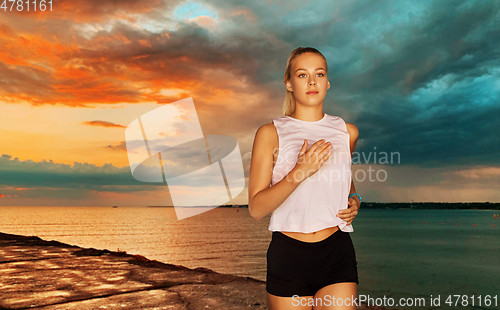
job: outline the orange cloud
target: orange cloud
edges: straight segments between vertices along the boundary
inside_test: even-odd
[[[481,168],[477,168],[467,169],[453,172],[455,173],[455,174],[468,179],[479,179],[496,177],[500,177],[500,167],[483,167]]]
[[[98,121],[91,121],[83,122],[84,125],[96,126],[109,127],[114,127],[125,128],[127,127],[122,125],[111,123],[111,122],[96,120]]]
[[[216,21],[212,18],[208,16],[199,16],[194,19],[194,20],[197,24],[208,29],[213,29],[216,25]]]
[[[195,95],[209,101],[217,100],[217,104],[222,104],[219,96],[229,99],[236,94],[234,88],[251,93],[253,83],[240,83],[257,70],[248,51],[222,51],[217,44],[207,41],[203,29],[215,26],[215,21],[205,16],[197,17],[196,23],[184,24],[175,30],[165,30],[158,33],[147,31],[133,24],[114,23],[118,18],[146,13],[154,9],[168,9],[177,5],[176,1],[144,0],[99,1],[90,5],[87,0],[57,1],[58,10],[45,15],[39,13],[43,18],[31,14],[10,15],[0,18],[0,46],[7,47],[0,50],[0,74],[5,82],[0,91],[0,101],[12,103],[27,102],[36,105],[64,105],[76,107],[87,107],[97,103],[102,104],[153,102],[163,103],[175,101]],[[251,16],[251,11],[234,11],[233,15]],[[164,94],[163,89],[181,89],[175,94]],[[83,21],[89,25],[79,25]]]
[[[141,44],[140,45],[147,47],[152,47],[151,43],[147,40],[145,39],[141,39],[143,40],[139,40],[137,41]]]
[[[241,15],[245,17],[248,21],[253,22],[255,22],[257,19],[253,11],[252,11],[248,9],[235,9],[237,10],[233,10],[229,15],[230,16],[237,16]]]

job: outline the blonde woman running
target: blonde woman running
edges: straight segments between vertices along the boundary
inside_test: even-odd
[[[359,134],[356,126],[345,122],[341,117],[323,113],[323,101],[330,84],[327,75],[328,70],[325,57],[315,48],[300,48],[293,51],[288,60],[283,81],[287,90],[282,117],[272,119],[272,123],[261,126],[256,133],[252,153],[249,181],[249,212],[254,219],[260,220],[272,212],[268,229],[274,233],[267,252],[267,280],[268,306],[270,310],[301,309],[356,309],[358,277],[355,250],[349,233],[354,231],[351,224],[358,212],[362,196],[356,194],[351,175],[351,159]]]

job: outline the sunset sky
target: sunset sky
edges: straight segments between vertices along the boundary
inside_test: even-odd
[[[256,130],[281,114],[285,88],[282,79],[288,57],[296,47],[314,46],[326,56],[331,86],[324,101],[324,112],[356,125],[360,133],[356,151],[360,153],[361,163],[354,162],[353,171],[371,169],[387,171],[387,181],[354,180],[357,191],[368,202],[401,202],[422,201],[453,202],[500,201],[500,124],[500,1],[266,1],[53,0],[52,11],[22,12],[0,9],[0,206],[71,206],[127,206],[172,205],[166,186],[139,182],[132,177],[125,141],[125,128],[136,118],[162,105],[192,97],[204,135],[230,135],[237,140],[241,152],[247,185],[252,146]],[[401,161],[390,164],[373,163],[373,154],[399,152]],[[247,188],[229,204],[247,204]]]

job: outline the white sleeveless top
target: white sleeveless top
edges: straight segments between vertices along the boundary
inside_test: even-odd
[[[300,120],[287,116],[272,119],[277,131],[279,140],[279,154],[272,172],[272,186],[282,180],[295,166],[300,151],[306,138],[308,142],[307,150],[318,140],[325,139],[325,143],[329,141],[332,145],[330,157],[317,172],[302,181],[280,206],[272,212],[268,231],[283,231],[309,233],[314,232],[330,227],[338,226],[343,232],[354,232],[352,224],[347,226],[347,222],[336,216],[340,209],[348,209],[348,199],[351,183],[351,171],[350,138],[345,122],[341,117],[325,114],[321,120],[312,122]]]

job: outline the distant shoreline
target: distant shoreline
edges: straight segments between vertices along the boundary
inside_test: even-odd
[[[480,202],[451,203],[443,202],[424,202],[402,203],[387,203],[365,202],[361,202],[361,208],[376,209],[446,209],[450,209],[475,210],[496,211],[500,211],[500,203]],[[222,208],[248,208],[247,204],[242,205],[223,205],[217,207]],[[172,208],[175,206],[145,206],[151,208]],[[212,208],[215,206],[198,206],[193,208]]]

